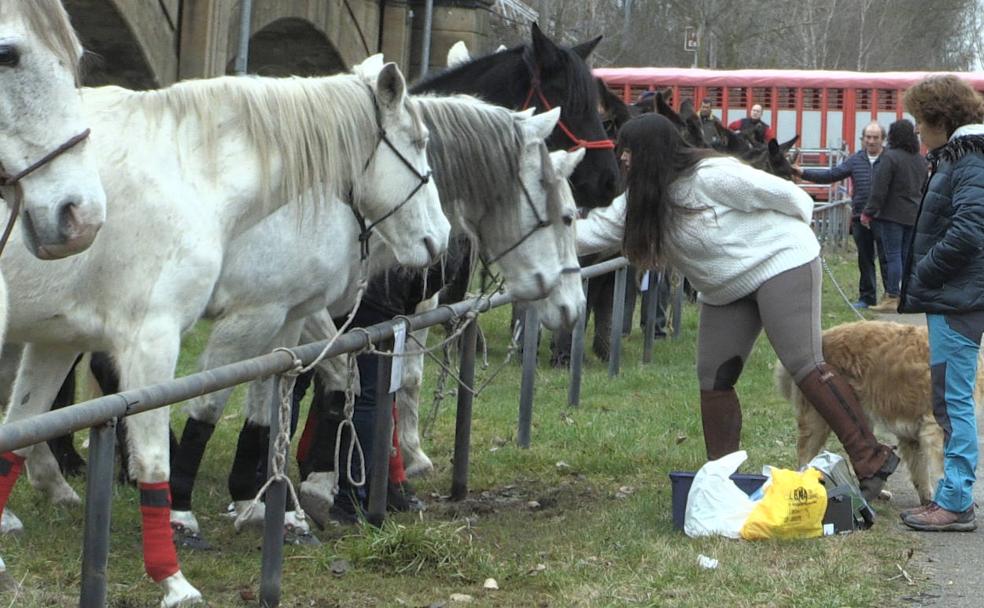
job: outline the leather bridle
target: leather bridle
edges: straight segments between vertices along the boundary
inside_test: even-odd
[[[15,190],[9,219],[0,239],[0,254],[2,254],[11,234],[22,204],[22,189],[20,182],[27,176],[51,162],[86,139],[90,134],[90,129],[86,129],[80,133],[72,137],[31,165],[16,174],[11,175],[0,165],[0,187],[14,187]]]

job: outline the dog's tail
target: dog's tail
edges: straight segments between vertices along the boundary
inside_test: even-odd
[[[780,394],[786,400],[797,410],[802,397],[798,387],[794,381],[793,378],[786,368],[777,360],[775,366],[774,377],[774,381],[776,389]]]

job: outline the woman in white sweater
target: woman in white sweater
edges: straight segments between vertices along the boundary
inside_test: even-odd
[[[639,267],[650,268],[665,264],[678,268],[701,294],[697,363],[702,420],[708,459],[718,458],[740,448],[741,409],[734,387],[757,336],[763,327],[780,360],[844,445],[866,496],[875,497],[899,462],[891,447],[877,442],[850,386],[823,361],[820,324],[821,274],[818,243],[810,227],[813,200],[794,184],[748,166],[735,159],[688,146],[670,121],[657,114],[648,114],[626,123],[618,135],[622,159],[628,168],[627,191],[606,208],[596,209],[577,223],[578,255],[618,249]]]

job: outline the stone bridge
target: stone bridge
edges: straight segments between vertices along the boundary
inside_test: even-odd
[[[86,62],[85,81],[87,85],[115,84],[140,89],[163,87],[181,79],[219,76],[231,72],[238,52],[241,8],[240,0],[62,0],[90,55]],[[328,74],[342,70],[381,50],[388,60],[396,61],[411,80],[418,75],[424,15],[422,0],[253,0],[248,72],[266,75],[309,75]],[[478,52],[489,50],[488,23],[493,0],[435,0],[431,56],[432,68],[443,64],[448,47],[460,38]]]

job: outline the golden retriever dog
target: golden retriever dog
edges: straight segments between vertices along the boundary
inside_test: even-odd
[[[873,426],[880,426],[897,437],[900,457],[907,466],[920,501],[924,504],[929,502],[943,473],[943,432],[933,417],[927,327],[880,321],[860,321],[836,326],[823,332],[823,349],[825,361],[848,380]],[[797,388],[791,377],[781,364],[777,364],[775,370],[776,385],[780,393],[794,405],[797,414],[798,434],[797,452],[800,466],[806,464],[823,448],[830,433],[829,426]],[[975,398],[979,417],[984,399],[982,377],[984,366],[979,365]]]

